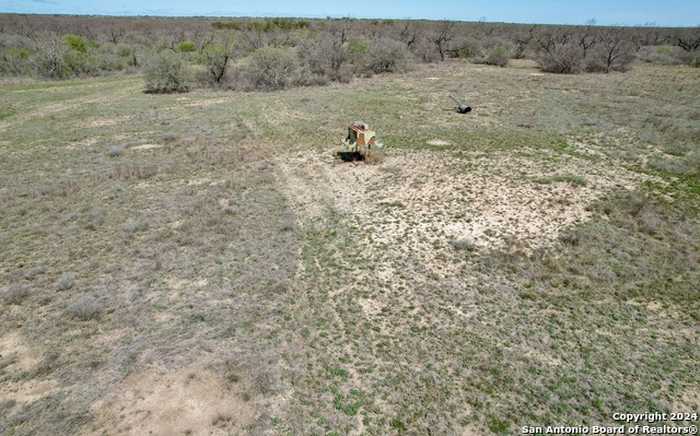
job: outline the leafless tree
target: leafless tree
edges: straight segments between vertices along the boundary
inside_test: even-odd
[[[677,39],[677,46],[687,52],[691,52],[699,49],[700,47],[700,32],[689,32],[685,35],[679,36]]]
[[[444,21],[439,26],[432,34],[431,40],[435,45],[440,55],[441,61],[445,61],[450,42],[454,37],[454,22]]]
[[[535,39],[536,41],[538,52],[537,60],[543,70],[556,73],[569,74],[577,73],[581,71],[583,58],[580,46],[572,40],[572,34],[568,31],[561,29],[557,29],[540,32]]]
[[[207,48],[214,42],[215,36],[214,32],[200,30],[196,30],[193,36],[193,40],[196,46],[197,51],[200,55],[204,53]]]
[[[405,43],[408,49],[411,49],[415,44],[417,40],[418,36],[418,30],[416,26],[411,22],[405,22],[400,32],[399,36],[401,40]]]
[[[227,35],[221,45],[214,47],[213,46],[203,52],[206,54],[207,75],[207,79],[209,82],[217,85],[222,83],[226,74],[228,64],[233,56],[234,50],[234,46],[233,39]]]
[[[112,26],[109,30],[108,35],[109,39],[113,44],[117,44],[123,39],[126,32],[124,28],[122,27],[118,27]]]
[[[610,29],[603,32],[598,39],[598,43],[601,51],[603,64],[605,68],[605,72],[616,71],[622,71],[626,70],[628,66],[634,58],[634,47],[620,30]]]
[[[515,48],[513,53],[513,57],[517,59],[523,58],[526,50],[533,40],[535,34],[536,26],[531,26],[527,32],[522,32],[518,33],[515,37]]]
[[[586,26],[578,35],[578,45],[581,47],[584,59],[586,58],[590,49],[596,45],[597,39],[596,34],[592,30],[590,26]]]

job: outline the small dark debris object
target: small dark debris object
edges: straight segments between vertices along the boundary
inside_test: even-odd
[[[461,114],[465,114],[471,112],[472,108],[469,106],[461,102],[454,97],[450,95],[450,98],[455,101],[457,105],[456,107],[456,111]]]

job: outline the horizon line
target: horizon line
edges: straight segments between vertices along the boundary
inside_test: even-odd
[[[412,17],[394,18],[371,16],[331,15],[301,15],[264,13],[259,15],[236,14],[235,12],[219,15],[215,12],[203,15],[166,15],[143,13],[134,14],[127,10],[124,14],[106,13],[60,13],[38,12],[18,12],[0,11],[0,15],[58,16],[69,17],[133,18],[200,19],[234,18],[243,19],[266,18],[304,19],[317,20],[341,20],[345,19],[363,21],[372,20],[403,21],[450,22],[476,24],[496,24],[542,26],[592,27],[660,28],[689,29],[699,28],[700,24],[694,25],[659,25],[654,22],[635,24],[625,24],[619,23],[609,24],[589,23],[573,24],[549,22],[521,22],[460,19],[436,18],[416,18]]]

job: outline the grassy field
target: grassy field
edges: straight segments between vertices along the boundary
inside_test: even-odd
[[[17,82],[0,85],[0,434],[292,434],[517,434],[522,425],[614,424],[613,412],[697,411],[700,406],[698,328],[700,320],[700,69],[638,65],[626,74],[544,75],[524,60],[504,69],[452,61],[401,74],[356,80],[350,84],[263,93],[196,90],[187,94],[148,95],[138,75],[62,82]],[[380,163],[342,164],[332,156],[349,123],[359,118],[371,124],[388,148]],[[467,116],[452,112],[448,93],[466,99],[476,110]]]

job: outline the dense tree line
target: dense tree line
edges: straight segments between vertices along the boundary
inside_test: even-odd
[[[417,63],[441,62],[451,58],[465,58],[473,62],[504,66],[513,58],[532,58],[547,72],[564,73],[625,71],[634,59],[655,63],[700,65],[700,28],[612,27],[590,26],[554,26],[514,24],[391,20],[258,18],[244,19],[91,17],[0,14],[0,76],[30,76],[57,79],[97,75],[118,71],[142,71],[146,73],[147,89],[153,92],[184,91],[193,83],[240,89],[276,89],[290,86],[323,84],[332,81],[346,82],[354,77],[405,70]]]

